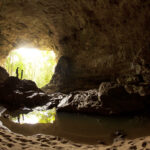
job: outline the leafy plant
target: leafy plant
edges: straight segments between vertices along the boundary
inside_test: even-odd
[[[29,53],[27,56],[27,49],[25,54],[25,51],[23,48],[24,52],[22,53],[18,50],[11,51],[5,62],[4,66],[5,68],[11,76],[16,76],[16,68],[19,67],[19,78],[21,78],[21,72],[23,69],[23,79],[27,79],[32,80],[35,82],[36,82],[37,86],[41,88],[42,87],[48,83],[49,83],[54,72],[54,70],[56,63],[54,52],[50,51],[41,51],[33,50],[33,52],[30,51],[32,50],[28,50],[28,54]],[[35,54],[33,53],[36,52]]]
[[[13,117],[15,118],[11,117],[11,119],[12,121],[23,124],[24,123],[34,124],[35,123],[53,123],[55,120],[56,113],[56,109],[54,107],[53,109],[40,111],[36,111],[36,110],[31,112],[27,114],[22,115],[21,113],[18,117]]]

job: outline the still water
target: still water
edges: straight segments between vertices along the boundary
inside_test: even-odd
[[[67,138],[68,139],[76,142],[94,144],[98,142],[98,141],[102,141],[106,143],[111,143],[113,140],[113,133],[119,130],[120,130],[127,134],[127,138],[129,139],[136,138],[148,135],[150,135],[150,118],[145,116],[132,116],[124,117],[126,116],[119,117],[93,116],[81,114],[63,113],[55,113],[54,109],[47,111],[34,111],[22,116],[21,117],[21,114],[19,119],[15,117],[14,112],[8,113],[14,117],[8,116],[10,117],[7,116],[8,112],[7,112],[1,116],[0,121],[2,121],[3,125],[10,129],[12,131],[16,133],[19,133],[28,136],[36,134],[41,134],[39,133],[53,135]]]

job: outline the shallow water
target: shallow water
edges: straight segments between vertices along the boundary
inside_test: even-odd
[[[127,134],[127,138],[132,139],[132,138],[136,138],[148,135],[150,135],[150,118],[148,117],[139,116],[121,117],[113,117],[95,116],[91,116],[82,114],[62,113],[57,113],[56,115],[56,119],[53,124],[51,123],[46,123],[26,124],[28,123],[21,124],[13,122],[10,119],[2,117],[0,119],[2,122],[4,126],[8,127],[11,131],[22,134],[28,136],[41,133],[46,134],[53,135],[61,137],[64,137],[70,140],[81,143],[85,143],[94,144],[100,141],[102,141],[106,143],[108,143],[112,142],[114,138],[113,133],[117,131],[118,130],[120,130]]]

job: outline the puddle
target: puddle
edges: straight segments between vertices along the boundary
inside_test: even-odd
[[[150,123],[150,118],[145,116],[115,117],[93,116],[86,115],[82,114],[60,113],[55,113],[55,109],[47,111],[34,111],[20,116],[20,119],[14,117],[18,113],[14,113],[10,112],[13,117],[8,117],[3,114],[2,116],[6,116],[0,118],[0,121],[2,121],[3,125],[10,129],[11,131],[28,136],[38,134],[44,134],[57,136],[61,137],[65,137],[67,139],[80,143],[84,143],[95,144],[99,141],[102,141],[106,143],[110,143],[113,142],[114,136],[113,138],[113,133],[118,130],[120,130],[127,134],[127,138],[130,139],[138,138],[139,137],[146,136],[150,135],[150,129],[149,131]],[[8,112],[4,113],[7,114]]]

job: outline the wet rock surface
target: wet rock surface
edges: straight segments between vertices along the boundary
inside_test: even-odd
[[[53,93],[55,94],[50,94],[48,95],[49,99],[47,103],[42,106],[38,107],[35,108],[38,110],[45,110],[53,108],[58,106],[62,99],[66,97],[68,95],[61,93]]]
[[[100,106],[100,102],[98,100],[98,92],[95,88],[95,90],[83,91],[79,91],[73,92],[69,94],[64,98],[62,99],[57,107],[57,110],[60,111],[78,112],[82,112],[91,113],[98,112],[99,106]]]

